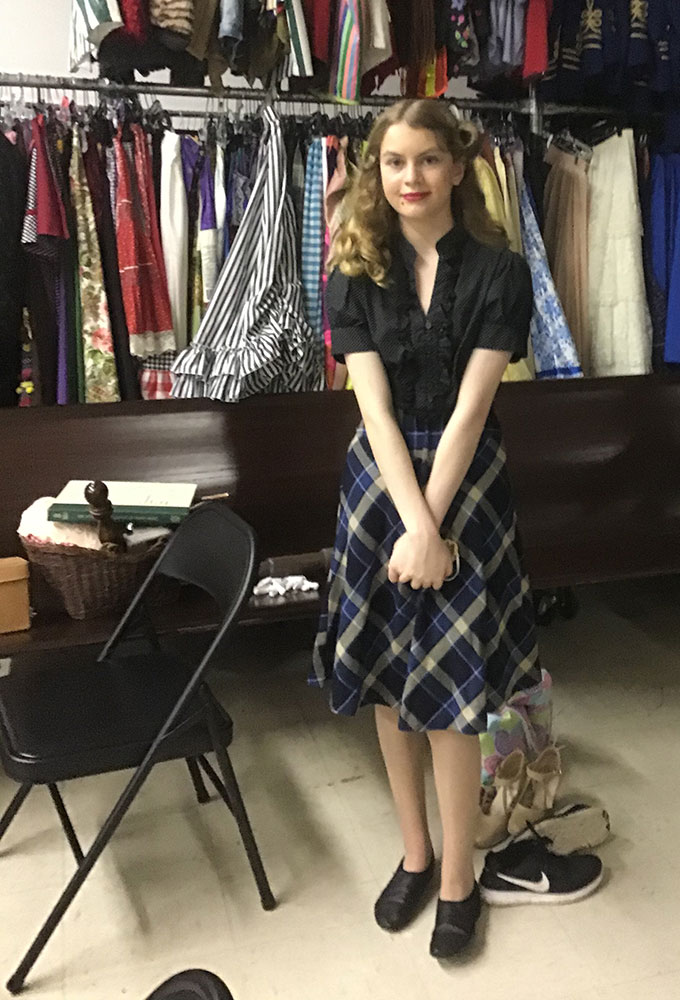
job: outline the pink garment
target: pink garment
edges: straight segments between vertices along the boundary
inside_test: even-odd
[[[337,148],[337,158],[335,170],[326,188],[324,206],[326,226],[325,232],[322,276],[323,330],[325,350],[325,362],[326,384],[328,389],[344,389],[346,380],[346,366],[337,364],[331,352],[331,331],[326,309],[326,288],[328,277],[326,266],[332,240],[339,222],[339,210],[346,192],[347,180],[347,169],[346,152],[348,141],[346,136],[339,140],[330,136],[326,143]]]

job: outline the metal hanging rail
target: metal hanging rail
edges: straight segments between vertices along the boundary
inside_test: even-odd
[[[42,90],[62,90],[98,93],[104,96],[120,96],[141,95],[182,97],[214,101],[217,105],[229,101],[258,101],[270,97],[275,104],[304,104],[327,105],[350,111],[354,108],[385,107],[398,99],[396,95],[374,95],[362,98],[357,105],[349,105],[335,101],[331,96],[317,93],[291,93],[287,91],[271,91],[263,88],[237,87],[226,87],[219,93],[207,88],[184,87],[161,83],[144,83],[122,84],[90,77],[33,75],[0,73],[0,87],[14,87],[38,90],[38,101],[42,101]],[[516,100],[500,101],[483,98],[469,98],[447,97],[446,101],[464,110],[496,111],[529,116],[534,131],[541,131],[544,118],[559,115],[630,117],[623,109],[577,105],[543,104],[537,99],[535,87],[531,87],[529,98]]]
[[[184,97],[205,100],[223,101],[230,100],[261,100],[271,96],[276,103],[306,103],[330,105],[350,109],[357,105],[348,105],[335,101],[331,96],[318,93],[293,93],[286,91],[273,92],[263,88],[249,88],[225,87],[220,93],[207,88],[183,87],[160,83],[143,83],[121,84],[102,79],[71,76],[49,76],[0,73],[0,87],[15,87],[39,90],[68,90],[99,93],[110,96],[145,95]],[[515,111],[519,113],[528,113],[525,101],[497,101],[473,98],[448,99],[461,108]],[[374,95],[361,98],[358,107],[383,107],[395,102],[395,95]]]

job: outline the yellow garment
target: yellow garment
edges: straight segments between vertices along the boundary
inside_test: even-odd
[[[501,182],[501,188],[504,205],[504,227],[507,233],[510,247],[514,252],[522,254],[523,250],[521,237],[519,204],[514,171],[511,164],[506,163],[499,149],[494,147],[494,156],[497,172]]]
[[[487,161],[481,156],[476,156],[473,163],[478,182],[484,195],[487,209],[493,220],[505,230],[505,208],[501,191],[493,169]]]
[[[493,220],[504,229],[512,247],[512,239],[511,235],[512,225],[508,226],[505,204],[502,192],[493,169],[483,157],[477,156],[473,162],[478,181],[484,195],[487,209]],[[530,339],[528,349],[528,357],[508,366],[501,381],[527,381],[535,378],[535,368]],[[511,203],[507,183],[507,175],[501,158],[502,171],[498,173],[504,180],[509,205]],[[494,153],[495,158],[499,151],[495,148]]]

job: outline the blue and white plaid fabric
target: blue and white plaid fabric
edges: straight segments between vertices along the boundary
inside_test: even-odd
[[[309,150],[306,165],[302,235],[302,281],[304,300],[307,318],[319,342],[323,343],[322,275],[325,229],[324,216],[323,158],[325,154],[325,146],[323,138],[315,138]]]
[[[525,256],[531,272],[534,295],[534,308],[530,330],[537,379],[582,377],[582,371],[573,339],[555,287],[531,195],[526,183],[520,182],[520,206],[522,237]]]
[[[342,485],[335,547],[330,570],[327,611],[323,614],[315,646],[312,684],[329,684],[332,711],[350,716],[365,704],[384,704],[399,709],[399,729],[410,731],[450,729],[473,735],[486,731],[488,713],[496,711],[517,691],[532,687],[541,681],[532,601],[528,581],[523,572],[513,504],[500,430],[486,427],[467,476],[445,519],[444,534],[459,541],[461,572],[438,591],[390,583],[386,571],[394,543],[404,530],[381,477],[364,429],[360,426],[349,448]],[[420,485],[426,483],[444,426],[422,427],[412,418],[404,418],[401,425]]]

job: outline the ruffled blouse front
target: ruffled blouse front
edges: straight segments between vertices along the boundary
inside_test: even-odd
[[[351,352],[378,351],[385,367],[396,411],[426,418],[447,418],[454,408],[463,374],[472,351],[477,347],[511,352],[513,362],[526,356],[533,297],[530,274],[524,259],[510,251],[482,246],[457,225],[437,243],[439,260],[430,307],[425,314],[418,298],[415,274],[416,250],[402,235],[396,243],[387,288],[379,287],[366,276],[348,277],[336,268],[329,278],[327,302],[334,356],[339,360]]]

